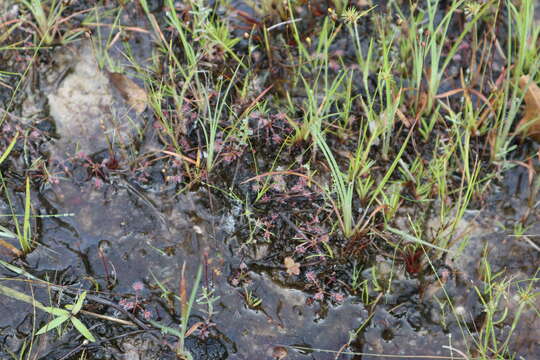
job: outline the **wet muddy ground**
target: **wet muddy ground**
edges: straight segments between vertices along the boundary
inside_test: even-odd
[[[540,233],[539,213],[536,206],[540,198],[531,190],[526,169],[518,166],[505,172],[481,203],[467,211],[459,225],[459,233],[468,244],[458,243],[450,253],[422,266],[427,271],[405,271],[407,263],[387,251],[344,255],[352,250],[339,244],[340,238],[325,239],[330,231],[322,221],[329,212],[322,197],[296,176],[284,175],[274,182],[269,200],[252,207],[245,199],[256,196],[252,158],[229,149],[230,159],[218,167],[213,182],[183,188],[182,170],[162,158],[159,127],[137,91],[145,86],[122,55],[119,42],[108,53],[116,67],[102,70],[100,61],[110,61],[96,53],[96,44],[86,39],[46,51],[11,104],[9,95],[1,94],[0,108],[9,113],[2,127],[2,151],[17,131],[25,133],[25,144],[19,143],[3,168],[5,191],[0,199],[0,226],[13,227],[12,205],[18,214],[24,213],[24,169],[32,163],[32,229],[37,247],[19,260],[2,249],[0,259],[58,287],[43,286],[0,265],[2,284],[33,296],[44,304],[72,304],[78,289],[92,290],[85,310],[134,322],[132,327],[82,314],[81,318],[99,341],[83,345],[83,337],[73,329],[60,335],[53,331],[39,337],[31,352],[39,359],[78,359],[84,353],[90,359],[175,359],[176,337],[161,333],[153,321],[173,328],[181,322],[177,300],[184,264],[190,292],[198,269],[202,266],[202,285],[214,300],[209,307],[200,292],[188,325],[194,329],[185,346],[196,359],[377,359],[381,353],[412,358],[462,355],[452,349],[473,349],[476,334],[485,318],[478,290],[486,285],[482,258],[489,262],[493,274],[503,270],[515,281],[537,278],[540,252],[532,246]],[[0,310],[0,359],[19,353],[34,329],[51,318],[29,304],[1,295]],[[514,325],[519,287],[511,287],[505,302],[510,310],[499,327],[502,336],[514,326],[510,350],[527,359],[540,358],[540,324],[538,296],[531,307],[519,308],[521,320]],[[151,53],[150,35],[141,31],[128,40],[142,67]],[[125,13],[124,24],[149,29],[149,24],[132,10]],[[528,219],[527,240],[514,234],[525,215]],[[289,268],[283,259],[300,254],[311,255]],[[328,240],[336,252],[333,259],[319,255]],[[223,184],[231,184],[241,196],[234,198]],[[276,114],[276,127],[253,131],[273,131],[281,125]],[[411,213],[405,208],[396,223]],[[538,291],[538,281],[525,283]],[[453,299],[453,309],[448,308],[447,298]],[[126,68],[124,77],[113,75]],[[296,149],[290,157],[303,155]],[[266,164],[274,158],[258,160]]]

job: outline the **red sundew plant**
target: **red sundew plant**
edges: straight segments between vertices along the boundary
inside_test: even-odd
[[[319,224],[318,214],[312,215],[311,221],[309,221],[299,228],[302,233],[302,239],[306,240],[304,241],[296,247],[295,251],[299,253],[304,253],[309,250],[312,250],[317,253],[321,253],[321,248],[318,246],[323,243],[327,244],[329,240],[329,234],[320,226],[315,224]],[[306,234],[311,234],[311,236],[304,235]]]
[[[311,193],[307,189],[307,179],[302,177],[299,177],[297,183],[289,190],[292,192],[301,193],[306,195],[306,196]]]
[[[144,285],[141,281],[137,281],[132,284],[133,291],[135,291],[135,295],[133,299],[129,298],[125,299],[121,299],[118,304],[125,310],[134,313],[140,311],[145,319],[147,320],[151,319],[153,315],[151,311],[144,307],[144,302],[141,298],[141,293],[144,289]]]
[[[132,286],[133,290],[137,293],[136,294],[140,293],[144,288],[144,284],[140,281],[137,281],[132,284]]]
[[[83,159],[85,162],[83,165],[84,167],[89,169],[91,174],[91,176],[97,176],[103,179],[107,178],[106,177],[106,174],[104,170],[106,168],[103,163],[98,163],[94,162],[91,158],[85,155],[84,155]]]
[[[117,170],[120,168],[120,164],[117,158],[113,155],[112,156],[103,160],[102,165],[106,167],[107,169],[112,170]]]
[[[101,189],[103,187],[104,183],[102,179],[98,177],[94,177],[93,179],[94,185],[96,189]]]
[[[309,283],[304,287],[307,289],[311,289],[315,287],[316,291],[312,298],[308,298],[308,305],[312,304],[315,301],[323,302],[327,296],[336,303],[342,303],[346,297],[342,293],[336,292],[329,292],[324,290],[325,285],[318,280],[317,276],[314,271],[308,271],[305,275],[306,279]]]
[[[275,115],[265,116],[259,113],[255,114],[252,118],[258,122],[256,127],[258,136],[262,136],[264,138],[267,145],[269,144],[278,145],[284,141],[284,138],[293,130],[283,124],[287,117],[285,113],[280,113]]]
[[[344,300],[344,295],[340,293],[331,293],[331,299],[337,303],[342,303]]]
[[[407,272],[411,275],[416,275],[420,273],[422,269],[422,259],[423,251],[421,248],[415,249],[412,247],[407,247],[403,252],[402,258],[405,263],[405,268]]]
[[[322,252],[320,247],[318,246],[323,242],[327,243],[329,239],[329,238],[328,234],[323,234],[319,235],[313,236],[307,240],[296,246],[295,251],[296,252],[300,254],[302,254],[309,250],[311,250],[317,253],[321,253]]]
[[[40,181],[53,185],[58,185],[60,182],[60,176],[61,172],[51,173],[47,167],[46,162],[38,162],[37,168],[35,172],[33,171],[29,174],[32,179],[37,179]]]
[[[250,279],[247,265],[243,262],[240,265],[238,270],[233,273],[229,279],[230,282],[232,286],[236,287],[244,285],[249,284],[251,283],[251,279]]]

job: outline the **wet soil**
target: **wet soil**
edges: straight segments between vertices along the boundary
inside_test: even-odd
[[[160,333],[151,320],[174,328],[181,320],[177,298],[184,264],[190,290],[199,266],[203,267],[202,285],[218,297],[208,318],[208,305],[196,304],[189,323],[197,328],[186,340],[186,347],[196,359],[333,359],[339,351],[339,359],[377,359],[379,354],[414,356],[456,356],[446,346],[462,349],[474,348],[475,335],[485,319],[477,289],[486,285],[480,259],[487,258],[494,273],[504,270],[506,275],[524,280],[537,276],[540,254],[525,240],[513,236],[515,227],[527,216],[530,236],[540,233],[536,196],[533,200],[525,169],[518,167],[508,170],[480,205],[468,210],[460,225],[469,242],[454,253],[435,260],[430,270],[421,275],[405,271],[406,264],[384,254],[375,256],[375,250],[360,242],[352,248],[324,222],[330,212],[322,195],[293,175],[275,177],[268,198],[252,207],[250,203],[256,195],[257,181],[245,182],[254,176],[254,161],[264,171],[269,169],[279,148],[279,136],[291,131],[276,112],[269,127],[252,126],[258,154],[256,159],[236,146],[226,150],[230,157],[215,168],[214,186],[199,185],[184,187],[182,170],[153,153],[160,143],[159,128],[150,110],[135,112],[110,81],[109,72],[98,69],[99,58],[88,42],[81,41],[49,51],[49,60],[32,68],[39,81],[26,83],[24,91],[9,108],[10,91],[0,90],[0,106],[10,113],[2,127],[2,151],[18,129],[26,132],[25,145],[18,145],[3,170],[7,190],[17,214],[24,212],[24,173],[32,176],[32,208],[37,217],[31,221],[37,247],[24,258],[14,259],[9,253],[0,253],[0,259],[13,263],[36,277],[66,288],[61,291],[22,281],[24,277],[0,266],[2,284],[34,296],[43,303],[71,304],[78,289],[93,290],[87,308],[93,312],[117,318],[135,317],[139,322],[133,328],[83,315],[82,319],[100,341],[82,346],[83,338],[73,329],[59,337],[53,331],[42,337],[32,350],[37,359],[76,359],[84,351],[92,359],[175,359],[176,337]],[[20,301],[2,295],[0,305],[0,327],[0,359],[21,351],[24,341],[31,337],[32,328],[49,320],[49,316]],[[529,359],[540,358],[540,321],[533,306],[525,308],[512,338],[512,352]],[[500,327],[501,337],[510,330],[516,310],[518,287],[510,289],[510,312]],[[130,40],[142,63],[148,59],[148,37],[144,41]],[[283,161],[310,156],[298,147],[281,157]],[[7,195],[0,197],[0,210],[3,216],[12,213]],[[297,275],[284,265],[285,257],[293,257],[300,265]],[[369,287],[364,294],[350,285],[357,270],[360,274],[356,281]],[[118,46],[109,51],[117,65],[123,63]],[[320,257],[327,243],[334,250],[335,258]],[[1,226],[14,227],[14,220],[8,216],[0,218]],[[236,199],[215,188],[230,188],[241,195]],[[196,130],[184,136],[189,145],[196,145]],[[445,309],[447,296],[452,299],[457,312]],[[305,12],[310,21],[317,21],[317,11]],[[345,49],[351,45],[343,38],[336,46]],[[133,26],[149,25],[135,16]],[[40,158],[42,166],[25,171]],[[459,326],[465,322],[468,332]]]

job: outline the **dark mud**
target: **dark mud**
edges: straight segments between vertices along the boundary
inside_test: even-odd
[[[539,199],[526,181],[528,174],[520,167],[509,170],[481,206],[468,212],[459,226],[468,236],[468,244],[457,253],[436,259],[431,268],[422,262],[422,270],[406,269],[406,261],[395,258],[387,251],[376,256],[370,239],[348,244],[324,222],[332,211],[325,204],[323,196],[296,176],[286,175],[273,178],[268,198],[254,206],[250,206],[262,181],[252,181],[254,162],[268,172],[283,136],[292,131],[277,111],[263,128],[255,115],[252,128],[258,153],[256,160],[239,145],[224,152],[230,156],[216,168],[215,186],[182,187],[182,172],[156,154],[144,155],[160,145],[159,130],[150,111],[136,112],[116,92],[90,45],[81,42],[49,51],[50,60],[33,68],[39,83],[29,83],[10,109],[8,91],[2,90],[1,105],[11,114],[2,126],[2,150],[18,129],[26,131],[28,147],[18,146],[5,168],[7,188],[17,214],[24,212],[24,167],[41,157],[48,166],[29,171],[33,181],[32,208],[39,216],[31,222],[37,247],[23,259],[14,260],[8,253],[0,255],[40,279],[65,287],[65,292],[21,281],[25,278],[1,266],[2,284],[34,296],[44,304],[71,304],[78,289],[92,290],[86,309],[115,318],[138,319],[136,326],[130,327],[84,315],[81,317],[100,341],[86,345],[73,328],[59,337],[53,331],[39,338],[32,351],[38,359],[76,359],[84,351],[91,359],[175,359],[176,337],[161,334],[151,321],[174,327],[181,322],[177,297],[184,263],[190,290],[199,265],[203,267],[203,285],[216,299],[211,308],[199,301],[192,312],[190,326],[200,323],[185,344],[195,359],[334,359],[339,351],[339,359],[377,359],[379,354],[414,356],[458,356],[450,349],[471,349],[484,320],[483,308],[475,287],[482,290],[487,285],[481,259],[488,259],[494,273],[504,270],[506,275],[520,281],[536,277],[540,255],[527,241],[513,234],[525,217],[531,239],[540,232],[536,204]],[[0,359],[21,351],[24,341],[31,338],[32,329],[50,320],[48,315],[23,302],[2,295],[0,325]],[[533,305],[520,310],[523,317],[513,334],[511,350],[520,356],[532,359],[540,357],[540,320]],[[513,326],[519,287],[512,287],[507,301],[511,310],[500,329],[502,337]],[[149,59],[149,36],[137,34],[131,45],[142,64]],[[310,156],[299,146],[279,158],[283,161]],[[297,275],[284,265],[285,257],[293,257],[301,266]],[[306,23],[318,22],[318,9],[305,9]],[[136,9],[130,9],[134,26],[147,26]],[[215,188],[229,185],[241,196],[236,199]],[[2,216],[12,213],[5,194],[0,200]],[[120,46],[112,47],[109,56],[122,65]],[[336,50],[353,51],[345,37],[336,45]],[[185,135],[187,145],[196,145],[196,130]],[[2,226],[13,227],[15,222],[8,216],[0,218]],[[268,65],[267,71],[285,77],[281,70]],[[454,312],[448,308],[447,298],[453,299]],[[332,249],[333,256],[328,256],[326,245]],[[258,13],[241,10],[256,18]],[[238,26],[247,19],[237,18]]]

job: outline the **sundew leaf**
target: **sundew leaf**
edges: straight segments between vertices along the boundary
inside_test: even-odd
[[[59,316],[54,319],[48,323],[36,332],[36,335],[40,335],[45,333],[59,326],[67,320],[69,319],[69,314],[64,316]]]
[[[80,320],[75,317],[72,316],[70,319],[75,328],[87,339],[92,342],[96,341],[94,337],[90,331]]]

